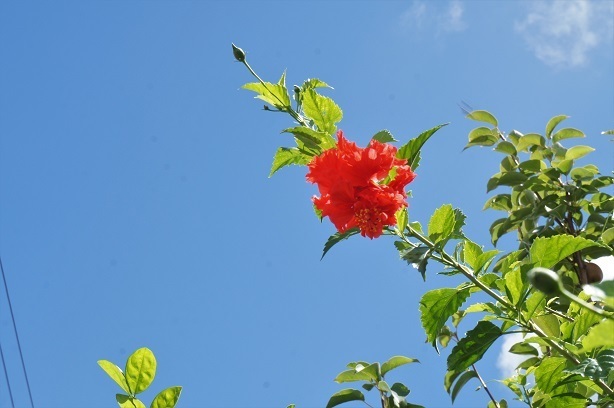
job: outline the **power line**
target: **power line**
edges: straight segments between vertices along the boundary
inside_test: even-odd
[[[9,398],[10,396],[11,406],[14,408],[14,402],[11,389],[9,378],[3,353],[2,351],[1,342],[0,344],[0,358],[2,361],[2,363],[6,380],[8,388]]]
[[[10,299],[8,287],[6,281],[5,273],[3,268],[1,256],[0,257],[0,269],[2,276],[11,317],[17,343],[19,353],[26,383],[28,393],[31,405],[32,408],[34,408],[33,400],[28,378],[21,347],[17,329],[12,307]],[[7,383],[8,381],[8,375],[7,377]]]

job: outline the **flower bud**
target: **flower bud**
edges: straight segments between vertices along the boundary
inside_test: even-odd
[[[528,272],[527,276],[531,284],[536,288],[542,292],[548,295],[557,295],[560,291],[560,279],[558,275],[554,272],[548,269],[539,267],[533,269]]]
[[[241,48],[237,47],[233,44],[232,43],[233,54],[236,60],[240,62],[244,62],[246,57],[245,53]]]

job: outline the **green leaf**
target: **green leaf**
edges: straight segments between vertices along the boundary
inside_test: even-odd
[[[521,355],[529,355],[538,356],[539,352],[535,347],[525,343],[524,342],[520,342],[513,345],[509,350],[510,353]]]
[[[516,147],[517,151],[523,151],[527,150],[530,146],[536,146],[545,147],[545,141],[544,137],[538,134],[532,133],[521,136]]]
[[[500,328],[488,321],[480,321],[475,328],[467,332],[466,336],[459,341],[452,351],[447,360],[447,364],[448,370],[455,371],[463,370],[469,367],[473,364],[481,359],[483,355],[494,342],[503,334]]]
[[[473,120],[488,123],[494,126],[498,126],[498,123],[495,117],[490,113],[484,110],[476,110],[471,112],[466,116],[466,117]]]
[[[311,160],[311,156],[307,155],[296,148],[291,148],[281,147],[276,151],[273,162],[269,176],[270,177],[280,169],[286,166],[291,165],[307,165]]]
[[[553,161],[552,163],[552,167],[559,170],[561,173],[567,175],[570,171],[572,168],[573,164],[573,160],[571,159],[563,159],[565,160],[557,161]]]
[[[511,211],[513,207],[511,200],[511,194],[499,194],[488,199],[483,208],[483,210],[490,208],[496,210],[507,211]]]
[[[505,285],[505,290],[507,295],[511,302],[515,305],[521,300],[521,296],[523,292],[523,283],[520,269],[518,268],[510,271],[506,273],[504,277]]]
[[[389,388],[396,393],[401,397],[404,397],[410,394],[410,389],[405,385],[399,382],[395,383]]]
[[[614,333],[614,320],[606,319],[591,328],[587,335],[582,339],[582,346],[584,351],[589,351],[599,347],[614,347],[614,336],[611,334]]]
[[[243,89],[245,89],[256,92],[258,94],[256,98],[260,99],[280,110],[284,110],[290,107],[290,98],[287,90],[285,86],[280,84],[275,84],[268,82],[262,83],[256,82],[254,83],[249,83],[242,86]]]
[[[353,235],[357,234],[360,230],[357,228],[352,228],[343,233],[338,232],[329,237],[324,247],[323,253],[321,259],[323,259],[326,254],[333,246],[339,242],[348,238]]]
[[[583,290],[594,298],[598,299],[602,301],[607,305],[612,308],[614,308],[614,280],[608,280],[597,284],[587,285],[583,287]]]
[[[107,360],[99,360],[97,363],[126,393],[131,394],[131,391],[126,381],[124,374],[120,368],[111,362]]]
[[[149,387],[155,376],[156,370],[156,361],[152,352],[147,348],[140,348],[133,353],[128,359],[126,363],[125,375],[127,384],[134,394],[140,393]]]
[[[335,124],[342,120],[343,114],[338,105],[330,98],[320,95],[312,89],[307,89],[306,91],[301,93],[302,107],[305,115],[312,119],[319,130],[330,135],[334,134],[336,130]]]
[[[468,142],[464,149],[474,146],[491,146],[495,144],[499,139],[498,134],[493,130],[489,128],[485,127],[479,127],[470,131],[468,137]]]
[[[116,400],[120,408],[146,408],[146,407],[143,402],[136,398],[126,395],[120,394],[116,394]]]
[[[472,269],[477,270],[476,266],[479,256],[482,255],[483,251],[482,247],[475,243],[467,239],[463,241],[463,256],[464,262],[468,264]]]
[[[577,129],[573,128],[565,128],[558,131],[553,135],[552,139],[553,143],[555,143],[565,139],[572,138],[581,138],[585,137],[585,134],[581,131]]]
[[[397,220],[397,228],[402,234],[408,222],[408,215],[407,208],[404,207],[397,211],[396,215],[395,216]]]
[[[439,242],[445,242],[451,236],[454,229],[455,219],[453,206],[447,203],[436,210],[431,217],[428,226],[428,235],[435,245]]]
[[[595,380],[603,380],[607,379],[609,374],[614,368],[614,350],[610,349],[608,350],[604,350],[595,358],[588,358],[579,363],[577,366],[572,369],[566,370],[568,372],[581,375],[581,376]]]
[[[500,141],[502,142],[498,143],[494,150],[508,155],[514,155],[518,154],[516,149],[512,143],[507,141]]]
[[[472,370],[464,372],[460,377],[459,377],[454,386],[451,393],[451,399],[453,404],[456,398],[456,397],[465,384],[471,379],[474,378],[478,378],[478,376],[476,372]]]
[[[354,401],[363,401],[365,400],[364,396],[361,391],[354,389],[345,389],[336,393],[330,398],[326,408],[331,408],[344,403]]]
[[[540,237],[535,239],[530,249],[530,256],[534,266],[547,268],[551,268],[562,260],[576,252],[588,247],[601,245],[596,242],[583,238],[570,235],[558,235],[545,238]]]
[[[528,177],[524,173],[509,171],[510,172],[498,173],[492,176],[489,180],[487,184],[487,192],[489,192],[500,186],[517,186],[521,184],[526,181]]]
[[[535,380],[537,385],[542,392],[548,393],[554,390],[561,379],[567,362],[564,357],[544,357],[542,361],[535,371]]]
[[[435,341],[440,330],[451,316],[456,313],[470,295],[470,288],[466,287],[460,287],[458,288],[442,288],[429,291],[424,294],[420,301],[421,322],[427,336],[427,342],[431,343],[436,347]]]
[[[400,366],[415,362],[419,362],[418,359],[401,356],[394,356],[384,363],[382,364],[381,369],[381,375],[384,376],[388,372]]]
[[[614,129],[610,130],[602,131],[601,134],[606,135],[614,135]]]
[[[155,397],[150,406],[150,408],[173,408],[175,407],[180,396],[182,390],[182,386],[173,386],[175,387],[170,387],[162,391]]]
[[[436,132],[443,127],[447,125],[446,123],[434,127],[426,131],[425,131],[415,138],[410,140],[397,151],[397,158],[406,159],[410,167],[414,172],[418,167],[420,159],[420,151],[422,147],[431,136]]]
[[[304,83],[303,82],[302,89],[304,91],[308,89],[313,89],[321,87],[324,87],[333,89],[332,87],[323,81],[320,80],[316,78],[307,79]]]
[[[382,130],[378,132],[372,137],[372,140],[376,140],[382,143],[396,142],[397,141],[393,136],[390,131],[386,130]]]
[[[546,137],[550,139],[553,131],[556,126],[561,122],[569,117],[570,116],[564,115],[559,115],[554,117],[549,120],[546,126]]]
[[[589,146],[581,145],[577,145],[579,146],[574,146],[568,149],[565,155],[565,159],[570,160],[575,160],[585,156],[595,150],[595,149]]]
[[[282,133],[291,133],[308,148],[315,148],[321,150],[333,149],[336,145],[335,139],[330,135],[326,133],[313,130],[304,126],[296,126],[298,127],[289,128],[282,130]]]
[[[378,381],[381,377],[381,372],[380,368],[379,363],[374,363],[366,366],[358,365],[354,368],[341,372],[334,380],[335,382],[340,383],[360,381]]]

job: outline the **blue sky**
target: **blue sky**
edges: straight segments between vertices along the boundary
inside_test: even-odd
[[[4,0],[0,5],[0,248],[36,407],[112,407],[118,388],[95,363],[106,358],[122,366],[129,353],[146,345],[158,358],[158,375],[142,399],[148,404],[158,390],[176,384],[184,387],[179,407],[322,407],[341,386],[331,381],[351,360],[382,361],[396,354],[419,358],[423,364],[403,367],[393,379],[405,382],[412,391],[411,401],[431,407],[451,406],[442,385],[447,351],[440,357],[425,343],[418,315],[418,298],[429,289],[457,285],[458,281],[438,275],[437,265],[429,267],[427,282],[399,259],[390,240],[356,238],[337,246],[320,262],[322,246],[334,229],[327,221],[320,224],[312,213],[310,198],[316,189],[304,181],[305,168],[288,168],[267,179],[274,150],[291,142],[278,131],[293,124],[288,117],[266,112],[241,85],[253,79],[231,56],[231,41],[246,50],[251,64],[263,78],[276,81],[286,68],[290,85],[315,76],[336,88],[325,92],[345,110],[340,126],[347,136],[363,146],[376,131],[387,128],[402,142],[439,123],[452,122],[425,147],[410,203],[410,217],[425,224],[434,209],[449,202],[468,214],[467,235],[490,248],[487,227],[499,214],[482,212],[488,176],[498,171],[499,156],[483,148],[462,152],[468,131],[477,124],[464,119],[458,105],[462,101],[494,113],[505,131],[542,132],[549,117],[570,114],[566,125],[582,129],[588,136],[582,142],[598,149],[588,159],[606,173],[614,168],[613,146],[600,132],[614,126],[613,2],[609,1],[504,2],[416,1],[20,1]],[[4,293],[0,297],[0,337],[17,407],[29,406]],[[477,366],[498,398],[511,396],[497,384],[500,343]],[[486,394],[473,391],[477,384],[462,391],[455,407],[486,406]],[[10,406],[5,379],[0,375],[0,407]],[[513,240],[502,240],[503,249],[512,247]]]

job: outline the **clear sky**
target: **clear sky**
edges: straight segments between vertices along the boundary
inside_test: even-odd
[[[412,391],[412,402],[434,407],[451,405],[442,385],[448,349],[440,357],[425,342],[418,315],[418,300],[426,290],[457,285],[459,281],[437,275],[440,269],[432,264],[425,284],[417,272],[399,260],[390,239],[369,240],[357,237],[338,245],[320,262],[322,246],[334,229],[313,216],[310,199],[316,189],[304,181],[305,168],[288,168],[267,179],[274,149],[291,141],[278,131],[293,124],[288,116],[262,111],[262,104],[239,87],[253,78],[232,58],[231,41],[247,51],[250,64],[265,78],[275,82],[286,68],[289,86],[315,76],[336,88],[328,91],[345,112],[340,127],[362,146],[378,131],[387,127],[402,142],[439,123],[450,122],[425,148],[410,202],[410,218],[425,223],[434,209],[447,202],[461,208],[468,216],[467,235],[490,248],[487,228],[499,214],[482,211],[488,177],[498,171],[499,154],[483,149],[462,150],[469,130],[477,124],[463,118],[459,102],[494,112],[505,131],[542,132],[550,116],[568,114],[566,125],[581,129],[589,136],[580,142],[598,148],[588,159],[608,174],[614,167],[614,146],[599,132],[614,127],[613,1],[250,1],[5,0],[0,3],[0,249],[36,407],[111,407],[118,388],[95,363],[104,358],[123,366],[126,357],[138,347],[150,347],[158,358],[158,375],[142,399],[148,404],[158,390],[175,384],[184,387],[179,407],[323,407],[331,394],[345,387],[331,381],[351,360],[383,361],[394,355],[407,355],[423,362],[401,368],[392,380],[404,381]],[[0,295],[0,339],[5,355],[17,407],[29,407],[4,293]],[[501,343],[497,343],[477,366],[498,398],[512,398],[497,382]],[[462,390],[455,407],[486,406],[487,399],[474,383]],[[0,372],[0,407],[9,407],[6,380]],[[502,248],[511,248],[514,240],[502,240]]]

